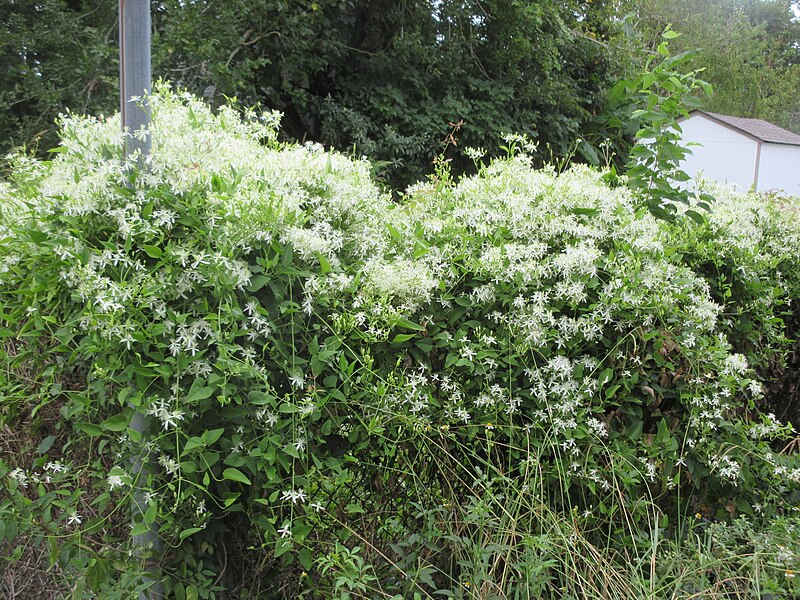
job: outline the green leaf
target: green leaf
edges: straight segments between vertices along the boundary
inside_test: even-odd
[[[419,258],[427,253],[430,249],[429,244],[424,241],[420,239],[415,240],[414,257],[415,259]]]
[[[49,435],[42,440],[38,446],[37,450],[39,454],[44,454],[50,450],[55,440],[55,436]]]
[[[84,576],[80,576],[76,581],[72,590],[72,600],[80,600],[84,597],[84,593],[86,584],[86,580]]]
[[[179,535],[179,540],[183,541],[187,538],[202,530],[202,528],[198,527],[191,527],[193,528],[188,528],[181,531]]]
[[[192,403],[209,398],[214,392],[216,388],[205,385],[205,380],[201,378],[197,378],[193,383],[188,393],[187,392],[186,402]]]
[[[423,327],[405,318],[401,317],[401,318],[397,319],[395,323],[398,326],[417,331],[423,331],[424,329]]]
[[[156,502],[151,501],[143,517],[145,523],[149,525],[153,523],[158,515],[158,511]]]
[[[211,445],[217,442],[223,434],[225,430],[224,428],[220,428],[203,432],[202,438],[206,445]]]
[[[297,556],[298,560],[303,568],[307,570],[311,569],[314,563],[314,558],[311,552],[308,548],[304,548],[299,551]]]
[[[431,352],[434,346],[433,341],[428,337],[418,339],[415,343],[416,347],[426,353]]]
[[[262,289],[269,282],[271,278],[265,275],[257,275],[251,278],[249,286],[246,289],[251,292],[256,292]]]
[[[704,225],[708,222],[706,217],[701,213],[691,209],[685,211],[686,216],[687,216],[700,225]]]
[[[17,525],[14,519],[5,522],[3,535],[8,542],[12,542],[15,538],[17,533]]]
[[[188,452],[197,448],[204,447],[206,444],[202,438],[196,437],[191,437],[186,443],[183,448],[183,452]]]
[[[313,531],[314,527],[313,525],[305,523],[301,521],[296,521],[292,529],[293,539],[298,541],[302,541],[306,539],[309,534]]]
[[[600,210],[595,208],[589,208],[577,207],[570,210],[571,213],[578,215],[585,215],[594,217],[600,215]]]
[[[402,343],[414,338],[417,334],[398,334],[392,339],[392,344],[397,344]]]
[[[120,432],[125,430],[128,426],[130,419],[129,415],[125,413],[120,413],[102,422],[101,425],[104,429],[115,432]]]
[[[188,461],[183,461],[179,463],[181,470],[186,473],[195,473],[197,470],[197,466],[195,462],[190,460],[186,460]]]
[[[162,257],[163,252],[162,249],[157,246],[149,245],[141,245],[146,254],[152,258],[158,259]]]
[[[251,482],[246,475],[239,470],[235,468],[226,468],[223,472],[223,479],[239,482],[247,485],[251,485]]]
[[[174,597],[175,595],[175,600],[186,600],[186,595],[185,588],[182,582],[177,582],[174,587],[173,591]]]
[[[275,557],[278,557],[289,552],[293,548],[293,544],[291,540],[287,539],[277,539],[274,554]]]

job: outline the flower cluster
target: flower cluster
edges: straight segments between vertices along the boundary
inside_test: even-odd
[[[563,173],[533,169],[526,154],[497,161],[451,187],[420,183],[395,204],[370,181],[369,166],[313,145],[279,146],[275,114],[260,119],[225,108],[215,113],[195,99],[160,88],[153,99],[153,152],[144,170],[135,170],[120,156],[115,120],[64,118],[65,149],[47,167],[19,159],[13,185],[0,185],[0,280],[6,317],[43,356],[42,369],[71,383],[62,413],[80,424],[75,430],[102,437],[100,464],[130,465],[135,456],[151,465],[137,474],[115,466],[97,487],[112,495],[137,487],[146,491],[148,519],[166,519],[177,544],[229,510],[247,514],[278,552],[305,540],[327,506],[357,515],[387,496],[435,490],[420,506],[445,490],[442,480],[412,486],[416,472],[446,473],[462,483],[490,470],[528,485],[532,478],[556,511],[574,508],[588,520],[610,523],[612,516],[593,509],[623,500],[628,510],[642,510],[640,500],[691,487],[765,506],[771,486],[800,484],[797,465],[769,454],[768,442],[790,429],[756,410],[765,393],[756,371],[763,357],[779,357],[787,338],[779,317],[798,285],[800,225],[750,196],[740,206],[724,198],[705,224],[661,222],[637,211],[628,191],[608,186],[597,171],[580,166]],[[6,477],[18,488],[32,487],[33,474],[17,468]],[[146,416],[153,424],[144,433],[129,429],[132,419]],[[59,474],[65,465],[51,460],[43,476]],[[64,510],[65,522],[80,525],[80,513]],[[412,455],[417,462],[409,471],[395,465]]]

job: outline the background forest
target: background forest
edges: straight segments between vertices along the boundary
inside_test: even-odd
[[[218,105],[235,96],[242,104],[283,112],[281,135],[288,139],[317,142],[356,156],[367,155],[381,179],[399,189],[428,174],[432,160],[454,132],[459,147],[481,147],[496,156],[503,133],[518,132],[538,142],[543,159],[572,154],[580,136],[590,141],[577,144],[578,157],[598,164],[601,154],[593,143],[608,137],[622,156],[637,127],[609,128],[609,117],[621,114],[620,100],[608,92],[614,83],[638,73],[655,51],[666,24],[682,34],[671,46],[677,52],[701,48],[692,63],[717,90],[707,109],[739,116],[762,118],[793,131],[800,131],[800,25],[788,0],[569,0],[564,2],[491,0],[426,1],[392,0],[238,0],[234,2],[163,0],[153,2],[153,74]],[[117,4],[99,0],[7,0],[0,8],[0,154],[19,144],[42,152],[57,145],[54,122],[61,112],[111,114],[118,109]],[[449,157],[458,173],[473,165],[451,144]]]

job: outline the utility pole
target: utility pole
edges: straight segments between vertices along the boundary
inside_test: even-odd
[[[119,0],[120,88],[122,127],[127,134],[124,138],[124,156],[129,157],[138,151],[137,169],[146,169],[146,158],[151,151],[149,95],[151,91],[151,27],[150,0]],[[133,536],[132,542],[134,554],[148,561],[147,569],[151,574],[149,590],[140,593],[139,600],[159,600],[164,597],[154,561],[161,545],[154,524],[145,533]],[[149,473],[147,453],[142,448],[142,453],[133,461],[132,474],[135,484],[132,493],[132,519],[135,524],[141,522],[146,509],[145,494],[142,486],[147,481]],[[141,434],[146,432],[145,416],[140,408],[134,407],[134,415],[130,424],[131,429]],[[136,135],[141,130],[146,131],[145,135]]]

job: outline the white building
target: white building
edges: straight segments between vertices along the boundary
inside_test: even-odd
[[[763,120],[734,117],[696,110],[690,113],[689,117],[680,120],[683,142],[693,142],[701,145],[690,147],[692,154],[682,163],[681,168],[693,178],[698,172],[703,177],[737,185],[743,192],[753,188],[757,191],[779,190],[787,194],[800,196],[800,136]]]

